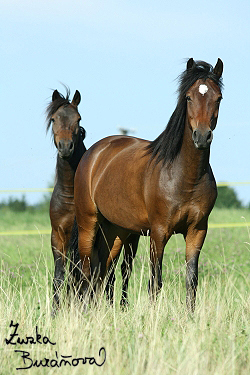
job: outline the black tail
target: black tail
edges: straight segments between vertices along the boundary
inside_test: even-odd
[[[106,271],[106,264],[109,254],[109,247],[105,238],[102,230],[99,228],[96,234],[94,246],[93,245],[91,264],[92,273],[97,275],[98,274],[103,281]],[[69,243],[69,253],[70,265],[69,270],[72,277],[73,287],[78,289],[79,283],[82,279],[83,274],[78,244],[78,226],[75,217],[73,226]]]

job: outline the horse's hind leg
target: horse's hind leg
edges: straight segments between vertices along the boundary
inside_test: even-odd
[[[125,240],[124,247],[124,259],[121,266],[122,280],[122,295],[120,303],[121,307],[126,307],[128,304],[127,293],[129,280],[132,272],[133,263],[137,250],[140,236],[136,234],[132,234]]]
[[[93,281],[91,278],[93,275],[92,269],[93,265],[93,253],[94,255],[93,249],[95,238],[97,230],[97,215],[93,213],[92,215],[85,214],[83,217],[80,212],[78,215],[76,211],[76,218],[78,226],[78,244],[80,259],[81,259],[82,273],[83,273],[81,283],[81,287],[80,289],[83,296],[83,300],[87,303],[87,299],[94,290],[94,286]]]
[[[123,244],[122,240],[118,237],[117,237],[110,241],[109,240],[109,245],[112,247],[107,261],[106,266],[107,271],[108,275],[107,274],[108,282],[107,280],[105,291],[106,289],[106,297],[110,304],[113,305],[114,293],[114,286],[116,278],[115,276],[115,272],[116,266]],[[113,242],[113,246],[112,246],[112,242]]]
[[[106,289],[105,287],[107,301],[111,304],[109,305],[113,305],[114,299],[114,286],[116,278],[115,275],[115,266],[117,262],[115,261],[113,261],[111,269],[108,272],[108,280],[106,284]]]
[[[108,222],[105,222],[103,228],[105,237],[107,241],[108,248],[111,249],[107,261],[106,265],[106,269],[108,273],[108,280],[106,286],[106,293],[107,299],[111,305],[113,304],[114,292],[115,274],[115,270],[116,266],[123,244],[128,236],[128,232],[122,229],[118,229]]]

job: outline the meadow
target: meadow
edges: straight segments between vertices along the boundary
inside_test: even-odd
[[[0,231],[19,230],[36,230],[38,235],[0,235],[0,285],[1,357],[0,374],[4,375],[17,373],[34,374],[98,374],[145,375],[154,374],[209,375],[234,375],[250,373],[250,298],[249,294],[250,274],[250,227],[213,228],[213,224],[228,223],[250,222],[250,209],[214,209],[210,217],[210,228],[199,260],[199,282],[196,309],[193,316],[188,314],[185,307],[185,243],[180,235],[173,236],[165,248],[163,271],[163,287],[156,304],[152,306],[148,300],[147,286],[149,275],[149,240],[145,237],[141,238],[139,248],[129,286],[129,308],[122,312],[119,306],[121,290],[120,262],[116,271],[115,300],[114,307],[109,307],[104,295],[97,306],[90,307],[87,312],[83,310],[81,304],[73,299],[64,303],[56,317],[51,317],[53,264],[53,260],[50,244],[50,235],[40,234],[41,231],[50,227],[48,214],[40,211],[16,213],[6,210],[0,212]],[[27,336],[34,337],[38,343],[25,343],[13,345],[18,340],[18,336],[11,337],[15,327],[10,327],[12,321],[12,325],[19,323],[16,333],[25,340]],[[7,346],[6,339],[11,341]]]

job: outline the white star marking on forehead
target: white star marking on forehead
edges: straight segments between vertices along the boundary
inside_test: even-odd
[[[207,93],[208,89],[208,88],[205,84],[201,84],[199,87],[199,91],[203,96]]]

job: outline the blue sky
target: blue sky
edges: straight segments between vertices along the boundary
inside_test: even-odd
[[[126,1],[102,0],[76,0],[72,2],[61,0],[45,0],[41,1],[27,0],[0,0],[0,25],[1,75],[0,96],[1,104],[0,171],[1,175],[0,189],[35,188],[46,188],[53,180],[56,161],[56,150],[49,135],[45,130],[45,109],[55,88],[64,93],[62,82],[69,86],[73,95],[77,88],[81,93],[82,99],[79,108],[82,119],[81,125],[86,129],[87,135],[85,143],[87,147],[107,135],[117,134],[119,126],[135,130],[132,135],[151,140],[157,137],[165,127],[176,105],[177,76],[185,69],[185,59],[191,57],[197,60],[204,60],[214,65],[219,57],[224,61],[223,81],[225,85],[218,122],[211,148],[211,164],[217,181],[250,181],[249,165],[250,157],[250,128],[248,116],[250,96],[249,64],[250,60],[250,1],[195,1],[178,0],[174,2],[141,0]],[[239,196],[245,203],[250,201],[250,185],[236,187]],[[32,203],[42,198],[42,193],[27,194],[27,200]],[[0,200],[8,198],[6,194],[1,194]]]

